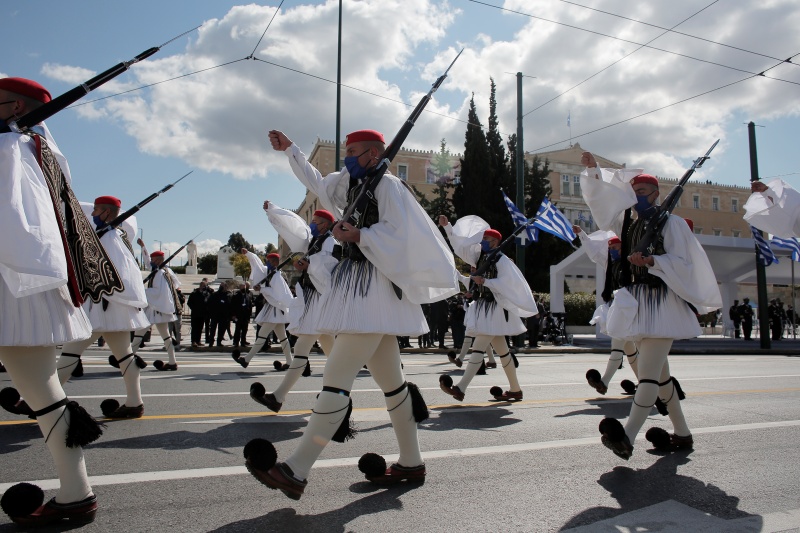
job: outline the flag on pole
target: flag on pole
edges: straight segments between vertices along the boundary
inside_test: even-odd
[[[550,203],[549,199],[545,197],[537,212],[537,215],[533,225],[541,230],[552,234],[568,242],[572,243],[576,236],[572,229],[572,225],[558,209]]]
[[[511,215],[513,222],[516,227],[526,224],[527,218],[515,205],[501,188],[505,203]],[[515,238],[521,246],[526,246],[533,242],[538,241],[538,229],[531,224],[528,224],[524,232],[522,232]]]
[[[758,260],[762,265],[767,266],[779,262],[777,258],[770,247],[768,242],[758,229],[752,226],[750,226],[756,246]]]
[[[788,238],[786,239],[775,237],[770,241],[773,246],[775,246],[788,249],[792,251],[792,260],[796,262],[800,262],[800,243],[797,239],[793,238]]]

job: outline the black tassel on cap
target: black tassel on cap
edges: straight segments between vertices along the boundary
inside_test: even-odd
[[[417,385],[410,382],[407,384],[412,403],[412,411],[414,418],[417,423],[420,423],[429,418],[429,411],[425,401]]]

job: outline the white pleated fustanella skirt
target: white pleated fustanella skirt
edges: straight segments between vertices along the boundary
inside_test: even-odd
[[[144,310],[113,301],[109,301],[105,310],[103,308],[103,303],[95,303],[90,300],[83,304],[84,310],[88,316],[94,333],[126,331],[133,331],[148,327],[150,324]]]
[[[489,302],[484,299],[478,299],[470,303],[465,317],[466,335],[471,337],[482,336],[515,336],[527,331],[526,327],[519,316],[507,312],[494,301]]]
[[[368,261],[355,261],[346,257],[332,271],[331,287],[322,300],[322,304],[319,315],[319,332],[336,335],[342,333],[376,333],[399,336],[418,336],[428,332],[428,325],[420,305],[410,302],[405,295],[398,297],[390,280]]]
[[[63,286],[20,298],[15,298],[8,289],[4,281],[0,279],[0,346],[53,346],[89,338],[92,334],[91,324],[82,307],[76,307],[72,304],[67,287]]]

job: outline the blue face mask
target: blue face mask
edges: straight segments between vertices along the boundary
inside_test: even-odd
[[[634,206],[637,212],[641,216],[648,217],[655,213],[655,209],[651,209],[655,206],[647,199],[651,195],[646,195],[642,196],[636,195],[637,202]]]
[[[311,234],[313,237],[317,237],[319,234],[319,230],[317,225],[315,222],[311,222],[309,225],[310,230]]]
[[[482,240],[480,244],[481,244],[481,251],[485,253],[485,252],[489,252],[491,250],[491,246],[488,240]]]
[[[359,158],[369,151],[369,149],[363,152],[357,156],[349,156],[344,159],[345,166],[350,174],[351,178],[360,180],[366,177],[367,171],[366,167],[361,166],[359,162]]]
[[[151,261],[150,263],[151,269],[152,270],[156,270],[158,267],[159,266],[155,263]]]
[[[615,262],[620,260],[621,258],[621,254],[619,250],[613,249],[609,249],[609,252],[611,260]]]
[[[275,270],[275,267],[269,262],[267,262],[266,266],[268,271],[271,272]]]
[[[98,229],[106,225],[106,222],[102,220],[101,216],[93,216],[92,218],[94,223]]]

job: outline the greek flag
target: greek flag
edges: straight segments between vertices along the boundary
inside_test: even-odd
[[[516,227],[526,224],[527,218],[515,205],[501,188],[505,203],[511,215],[513,222]],[[521,246],[526,246],[538,240],[538,229],[531,224],[526,227],[525,231],[520,233],[516,238],[516,239]]]
[[[757,253],[757,259],[762,265],[767,266],[779,262],[777,258],[770,247],[768,242],[758,229],[752,226],[750,227],[755,241]]]
[[[545,197],[537,212],[537,215],[533,225],[541,230],[552,234],[568,242],[572,243],[576,236],[572,229],[572,225],[558,209],[550,203],[549,199]]]
[[[800,244],[797,239],[793,238],[783,239],[774,236],[770,242],[774,246],[788,249],[792,251],[792,260],[796,262],[800,262]]]

